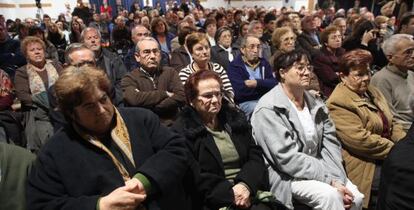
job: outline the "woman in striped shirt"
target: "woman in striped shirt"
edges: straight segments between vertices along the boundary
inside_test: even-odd
[[[207,37],[204,33],[194,33],[187,36],[185,45],[187,49],[191,55],[193,61],[189,65],[184,68],[179,72],[179,77],[184,85],[190,75],[198,71],[205,70],[211,70],[219,74],[222,81],[225,94],[226,98],[233,102],[234,92],[229,79],[226,72],[223,67],[216,63],[210,62],[211,55],[210,50],[210,46]]]

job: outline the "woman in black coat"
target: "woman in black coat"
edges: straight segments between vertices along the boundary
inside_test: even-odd
[[[216,32],[215,36],[216,46],[211,47],[211,60],[216,63],[220,64],[222,66],[227,70],[229,66],[230,62],[232,62],[239,54],[240,56],[240,51],[232,42],[232,32],[230,28],[228,27],[220,27]]]
[[[258,190],[266,190],[268,185],[267,176],[261,150],[254,142],[249,125],[245,118],[243,113],[230,106],[222,100],[222,85],[220,77],[212,71],[198,71],[190,76],[185,86],[186,95],[189,106],[185,107],[181,114],[173,126],[174,130],[186,137],[187,145],[192,153],[190,164],[193,172],[194,184],[197,192],[193,199],[194,205],[200,209],[219,209],[225,207],[231,207],[231,209],[271,209],[264,204],[259,202],[255,203],[254,198]]]

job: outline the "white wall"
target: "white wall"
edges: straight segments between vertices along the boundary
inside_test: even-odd
[[[230,7],[233,7],[240,8],[244,6],[254,7],[255,6],[268,8],[272,7],[276,8],[280,8],[284,6],[288,7],[293,6],[295,10],[299,10],[301,6],[305,6],[307,9],[308,5],[308,0],[288,0],[287,4],[285,0],[240,0],[234,1],[236,0],[231,0],[230,5]],[[202,2],[201,2],[204,7],[211,8],[225,7],[226,9],[229,5],[228,4],[228,0],[207,0]]]
[[[18,6],[21,4],[35,4],[35,0],[0,0],[0,4],[3,3],[10,4],[14,4],[16,8],[0,8],[0,14],[3,14],[6,18],[7,19],[12,19],[19,18],[23,19],[27,17],[30,17],[35,18],[37,11],[37,7],[22,8]],[[76,0],[41,0],[42,5],[50,3],[51,7],[44,6],[43,9],[42,7],[44,13],[49,15],[50,16],[54,19],[61,13],[65,12],[65,4],[68,3],[71,5],[72,11],[76,4]]]
[[[308,7],[308,0],[289,0],[287,4],[284,0],[240,0],[236,1],[232,0],[231,3],[231,7],[238,7],[249,6],[251,7],[256,6],[268,8],[272,7],[279,8],[283,6],[294,6],[294,9],[297,10],[302,6]],[[19,7],[19,4],[34,4],[36,0],[0,0],[0,4],[4,3],[7,4],[14,4],[16,8],[0,8],[0,14],[2,14],[8,19],[13,19],[18,18],[23,19],[27,17],[35,18],[37,11],[37,7],[23,8]],[[69,3],[71,5],[72,11],[76,4],[76,0],[41,0],[41,3],[44,4],[50,3],[52,7],[43,7],[43,12],[48,15],[55,19],[61,13],[65,12],[65,3]],[[207,0],[202,2],[202,6],[209,8],[227,7],[227,0]],[[83,0],[84,2],[88,2],[88,0]]]

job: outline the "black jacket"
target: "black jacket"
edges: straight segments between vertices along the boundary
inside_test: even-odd
[[[211,48],[211,61],[220,64],[226,70],[228,70],[230,62],[229,59],[228,52],[219,46],[216,45]],[[233,60],[235,60],[240,54],[240,53],[239,49],[233,46],[232,47]]]
[[[232,205],[234,200],[234,195],[232,190],[233,184],[225,178],[223,165],[220,153],[214,141],[213,137],[205,127],[196,111],[190,107],[185,107],[177,120],[173,126],[174,130],[182,134],[186,137],[186,142],[192,153],[191,167],[193,168],[195,182],[198,194],[193,200],[197,204],[193,204],[198,207],[205,206],[204,208],[215,209]],[[262,152],[259,146],[256,145],[251,134],[250,126],[246,120],[244,114],[231,108],[224,104],[219,114],[219,121],[225,128],[230,135],[233,142],[239,155],[241,170],[235,179],[235,184],[239,182],[244,182],[251,190],[251,196],[255,195],[258,189],[266,190],[268,185],[267,173],[262,156]]]
[[[116,100],[113,103],[118,106],[122,103],[122,96],[121,81],[127,72],[126,66],[124,64],[121,58],[116,54],[106,49],[102,49],[100,54],[97,58],[97,66],[105,71],[112,84],[115,89],[116,97],[115,96]]]
[[[115,189],[124,185],[123,178],[111,159],[106,153],[82,139],[72,128],[68,126],[56,133],[42,149],[30,175],[26,195],[29,210],[57,209],[70,209],[95,210],[98,198],[107,195]],[[154,191],[148,195],[144,204],[148,210],[162,209],[164,210],[191,209],[182,184],[183,177],[188,168],[187,161],[187,153],[183,138],[170,131],[165,127],[161,126],[157,117],[149,111],[138,108],[125,108],[119,110],[128,130],[131,142],[133,156],[136,167],[131,177],[139,172],[148,178]]]
[[[414,180],[414,158],[413,154],[414,148],[414,125],[412,125],[408,132],[406,137],[397,143],[395,145],[391,150],[382,166],[379,192],[377,210],[406,210],[413,209],[414,205],[414,190],[413,186]]]

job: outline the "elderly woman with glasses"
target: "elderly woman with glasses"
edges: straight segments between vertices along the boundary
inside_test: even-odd
[[[261,98],[258,103],[252,117],[253,134],[257,142],[262,148],[269,167],[268,168],[271,191],[281,203],[289,209],[293,209],[293,199],[294,199],[315,209],[361,209],[363,196],[347,177],[342,164],[341,145],[336,137],[335,128],[329,117],[327,109],[323,102],[305,90],[310,82],[310,74],[312,70],[307,55],[303,52],[295,50],[279,56],[275,61],[274,66],[275,73],[280,83]]]
[[[211,47],[209,43],[208,39],[206,35],[202,33],[192,33],[187,36],[185,43],[187,49],[191,56],[192,62],[184,68],[179,71],[179,76],[183,84],[185,84],[190,75],[196,72],[203,70],[207,70],[215,72],[219,74],[223,85],[224,91],[224,96],[232,102],[234,97],[234,92],[227,74],[224,68],[220,65],[211,61],[211,53],[210,49]]]
[[[332,93],[327,102],[328,107],[336,128],[338,137],[341,141],[343,146],[343,158],[345,163],[345,167],[349,177],[358,187],[365,196],[364,203],[364,208],[372,208],[376,203],[369,203],[376,200],[370,199],[371,193],[378,191],[381,165],[396,141],[401,139],[406,135],[401,125],[396,123],[385,98],[381,92],[375,87],[370,85],[370,65],[372,61],[372,56],[369,51],[359,49],[348,52],[341,57],[339,64],[339,75],[342,81],[337,86]]]
[[[192,154],[190,161],[194,174],[195,193],[193,197],[196,204],[192,209],[219,209],[229,207],[233,209],[270,209],[265,205],[259,202],[253,202],[258,190],[266,190],[267,182],[265,177],[266,171],[260,148],[255,144],[250,131],[250,127],[242,112],[232,107],[223,97],[223,84],[218,74],[212,71],[203,70],[195,73],[190,76],[185,85],[186,98],[188,105],[182,111],[179,117],[173,126],[174,130],[186,137],[188,145]]]

